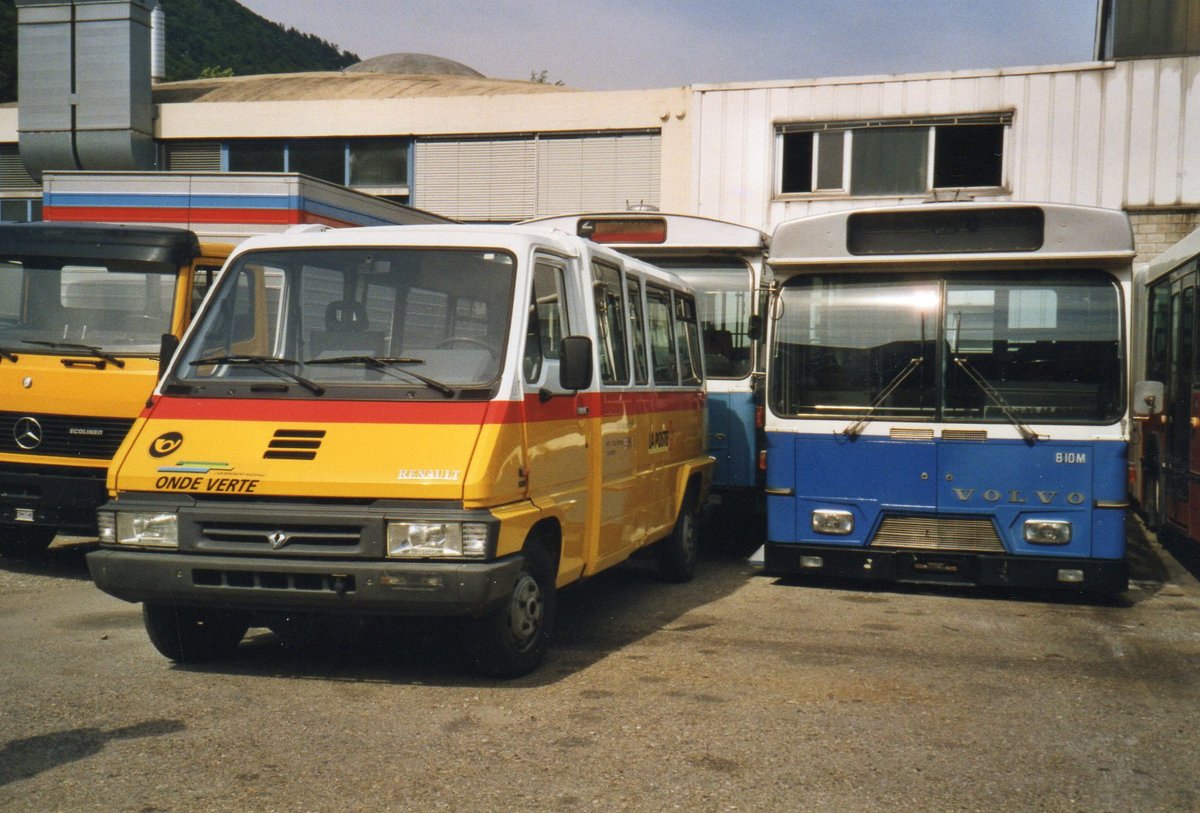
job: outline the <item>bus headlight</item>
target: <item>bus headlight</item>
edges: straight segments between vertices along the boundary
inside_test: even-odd
[[[1071,525],[1070,521],[1054,520],[1045,520],[1031,519],[1024,522],[1024,540],[1032,544],[1051,545],[1067,545],[1071,540]]]
[[[115,516],[115,543],[123,545],[168,548],[178,548],[178,516],[173,513],[149,512],[132,512],[118,511]]]
[[[854,526],[854,518],[850,512],[843,510],[819,509],[813,511],[811,521],[812,530],[817,533],[832,535],[846,535],[852,533]]]
[[[487,555],[488,526],[484,523],[432,522],[390,522],[387,526],[387,556],[395,558],[467,558],[482,559]]]

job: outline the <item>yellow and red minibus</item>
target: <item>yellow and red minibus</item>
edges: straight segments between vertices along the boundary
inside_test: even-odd
[[[108,471],[109,502],[99,511],[100,549],[87,556],[93,580],[104,592],[142,605],[147,632],[160,653],[181,663],[229,655],[251,625],[283,630],[297,618],[328,613],[472,617],[471,653],[480,670],[499,677],[525,674],[541,664],[553,626],[556,590],[651,549],[668,580],[687,580],[696,565],[696,516],[711,482],[714,461],[706,452],[702,341],[694,292],[679,277],[573,235],[540,227],[451,225],[370,228],[252,238],[239,246]]]

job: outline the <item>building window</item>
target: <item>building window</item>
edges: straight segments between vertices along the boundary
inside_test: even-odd
[[[33,222],[42,220],[42,203],[40,199],[0,199],[0,222]]]
[[[924,195],[938,189],[977,188],[998,188],[1004,185],[1003,165],[1005,133],[1011,122],[1011,113],[960,117],[949,119],[782,125],[776,129],[779,160],[777,189],[780,194],[875,196]]]
[[[231,172],[296,172],[345,186],[367,188],[405,201],[409,193],[409,154],[412,144],[408,138],[374,138],[350,139],[242,140],[227,142],[225,168]]]

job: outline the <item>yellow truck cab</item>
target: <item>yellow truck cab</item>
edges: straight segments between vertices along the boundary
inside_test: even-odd
[[[49,544],[57,532],[95,535],[95,511],[106,499],[104,480],[109,462],[151,394],[158,371],[162,334],[181,336],[197,300],[229,254],[230,245],[202,245],[194,233],[185,229],[69,223],[0,224],[0,549],[7,554],[27,553]]]
[[[240,245],[108,472],[109,501],[99,512],[100,548],[87,557],[97,587],[121,599],[142,603],[147,633],[163,656],[186,663],[231,654],[250,626],[266,626],[285,635],[291,623],[325,613],[473,617],[471,651],[478,668],[497,677],[527,673],[543,660],[553,623],[556,589],[599,572],[651,547],[666,578],[686,581],[696,565],[696,517],[710,483],[714,460],[705,453],[703,358],[693,292],[676,276],[564,232],[539,227],[450,225],[371,228],[253,238]]]

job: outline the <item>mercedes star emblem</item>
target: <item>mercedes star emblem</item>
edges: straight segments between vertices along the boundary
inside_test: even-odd
[[[13,436],[18,446],[23,449],[30,450],[37,448],[43,441],[43,428],[35,418],[26,416],[17,420],[13,429]]]

